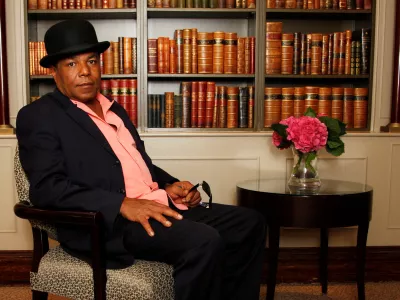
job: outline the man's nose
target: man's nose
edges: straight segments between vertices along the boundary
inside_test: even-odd
[[[80,70],[80,75],[83,76],[89,75],[90,74],[90,70],[89,66],[85,63],[80,63],[79,65],[80,67],[79,72]]]

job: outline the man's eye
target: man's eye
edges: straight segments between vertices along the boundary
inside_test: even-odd
[[[71,67],[75,66],[75,63],[74,62],[70,62],[69,61],[68,66]]]
[[[88,63],[92,64],[96,64],[97,61],[94,59],[88,61],[90,62]]]

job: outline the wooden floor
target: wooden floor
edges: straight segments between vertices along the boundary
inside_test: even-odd
[[[330,284],[329,286],[328,293],[329,297],[321,296],[321,291],[319,285],[311,285],[281,284],[277,286],[275,300],[321,300],[325,299],[342,300],[357,300],[356,284]],[[400,282],[387,282],[385,283],[368,283],[366,286],[366,300],[400,300]],[[4,286],[0,288],[0,300],[26,300],[31,299],[31,295],[29,287],[23,286]],[[262,285],[260,299],[265,299],[266,287]],[[50,295],[48,300],[65,300],[66,298]]]

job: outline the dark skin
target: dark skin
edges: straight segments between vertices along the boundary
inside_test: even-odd
[[[82,102],[90,108],[99,117],[104,120],[104,116],[102,108],[96,97],[100,90],[101,72],[98,53],[90,52],[77,55],[60,60],[51,69],[51,73],[56,83],[57,87],[63,94],[71,99]],[[148,220],[152,218],[158,221],[167,227],[172,226],[171,222],[166,219],[166,216],[172,217],[178,220],[182,219],[182,216],[170,208],[154,201],[125,197],[122,203],[120,210],[121,215],[132,222],[139,222],[144,228],[150,236],[154,236],[154,232],[150,225]],[[200,193],[196,190],[189,193],[188,192],[193,185],[188,180],[167,185],[165,189],[168,194],[175,203],[184,204],[189,207],[196,207],[201,201]]]

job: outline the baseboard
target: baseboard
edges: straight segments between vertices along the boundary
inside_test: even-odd
[[[293,282],[302,283],[309,283],[318,282],[319,274],[319,248],[280,248],[277,278],[277,282],[282,282],[289,283]],[[370,282],[383,281],[400,281],[400,246],[391,246],[387,247],[375,246],[373,247],[367,247],[366,280]],[[11,284],[28,284],[32,258],[32,251],[0,251],[0,285]],[[329,249],[328,260],[328,280],[331,282],[354,282],[356,279],[356,247],[334,247]],[[268,250],[267,248],[265,262],[263,266],[263,282],[266,282],[266,277],[268,265],[267,258]]]

